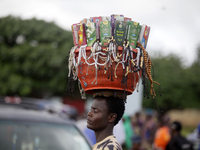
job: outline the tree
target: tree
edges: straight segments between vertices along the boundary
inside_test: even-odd
[[[197,57],[193,64],[189,67],[191,68],[186,69],[187,79],[187,88],[184,93],[185,97],[187,97],[188,100],[190,100],[188,105],[187,103],[187,106],[191,106],[191,105],[196,108],[200,108],[200,77],[199,79],[200,71],[200,45],[197,49],[196,54]]]
[[[34,18],[27,20],[22,20],[21,18],[10,16],[6,16],[8,17],[0,18],[0,90],[0,95],[15,95],[24,96],[43,97],[49,94],[54,94],[61,95],[65,94],[65,90],[67,83],[67,58],[68,52],[73,45],[73,40],[71,31],[66,31],[62,29],[56,25],[52,22],[46,22],[42,20],[38,20]]]
[[[179,57],[173,54],[172,54],[165,57],[153,58],[152,60],[154,67],[154,72],[155,78],[154,76],[153,80],[159,82],[161,86],[161,92],[162,96],[159,96],[159,88],[160,87],[155,84],[154,85],[155,90],[157,94],[155,101],[156,101],[156,104],[154,102],[152,99],[148,99],[144,98],[143,101],[143,106],[145,107],[156,108],[156,105],[163,111],[165,112],[171,109],[195,108],[200,108],[200,104],[198,99],[200,91],[200,81],[198,75],[200,74],[199,65],[197,67],[194,63],[191,67],[187,68],[184,68]]]

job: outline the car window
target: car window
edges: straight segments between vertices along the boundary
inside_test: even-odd
[[[40,123],[23,122],[9,121],[0,121],[0,139],[1,143],[0,146],[0,150],[6,150],[10,149],[15,150],[91,150],[91,148],[88,143],[79,131],[75,126],[66,124],[67,125]]]

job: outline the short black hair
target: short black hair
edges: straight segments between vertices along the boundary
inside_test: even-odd
[[[176,131],[180,132],[182,130],[182,126],[180,122],[179,121],[175,121],[171,124],[171,128]]]
[[[116,97],[112,96],[108,97],[96,95],[94,98],[96,98],[105,99],[107,103],[108,111],[110,113],[116,113],[117,115],[117,117],[114,123],[114,127],[117,123],[118,124],[119,121],[122,117],[124,113],[125,109],[125,101],[123,99]]]

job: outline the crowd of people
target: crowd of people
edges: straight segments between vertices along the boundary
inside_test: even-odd
[[[136,113],[132,116],[130,116],[132,130],[129,129],[129,132],[132,132],[131,136],[125,136],[131,141],[129,142],[133,144],[129,144],[125,141],[123,145],[123,148],[127,150],[193,150],[193,143],[188,140],[183,136],[181,134],[182,126],[181,122],[177,121],[173,121],[169,119],[171,118],[166,114],[160,116],[154,113],[154,111],[148,110],[146,110],[145,113],[139,112]],[[125,121],[124,124],[127,120],[123,120]]]
[[[183,150],[193,150],[193,144],[184,137],[181,134],[182,126],[181,122],[177,121],[171,121],[169,116],[167,115],[158,116],[154,111],[150,110],[145,110],[147,111],[138,112],[131,116],[124,114],[122,118],[119,122],[115,127],[113,132],[116,137],[116,138],[121,145],[124,150]],[[86,135],[91,141],[92,145],[95,144],[96,140],[95,141],[95,136],[92,130],[85,128],[84,131]]]

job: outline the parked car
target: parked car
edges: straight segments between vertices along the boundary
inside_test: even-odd
[[[52,113],[41,108],[37,110],[37,105],[24,102],[20,99],[17,103],[15,102],[4,102],[5,98],[1,98],[0,101],[0,143],[0,150],[60,150],[92,150],[91,146],[88,141],[82,133],[76,126],[74,121],[67,118],[64,118],[59,115],[55,113]]]

